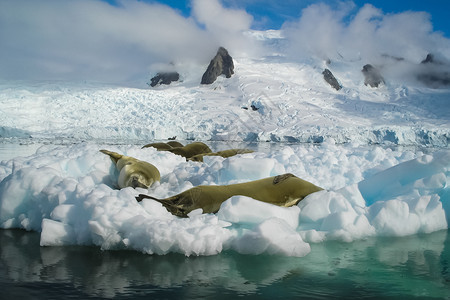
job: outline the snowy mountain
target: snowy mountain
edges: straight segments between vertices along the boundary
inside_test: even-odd
[[[181,82],[149,88],[146,84],[152,76],[126,86],[79,82],[38,82],[0,81],[1,125],[1,137],[14,138],[114,140],[145,142],[157,139],[165,139],[175,136],[179,139],[248,141],[301,142],[321,142],[331,139],[338,143],[355,142],[365,144],[379,144],[448,146],[450,135],[450,87],[431,88],[412,77],[412,68],[420,67],[420,62],[407,62],[386,57],[383,61],[376,62],[345,59],[324,60],[316,58],[299,58],[296,62],[286,58],[280,52],[285,42],[279,31],[249,32],[248,36],[263,43],[268,51],[259,57],[234,57],[235,73],[230,79],[221,76],[212,85],[200,85],[200,79],[207,66],[180,64],[174,66],[181,75]],[[366,63],[372,63],[379,67],[386,82],[376,89],[365,85],[361,70]],[[326,68],[331,71],[343,88],[336,92],[324,79],[322,73]]]

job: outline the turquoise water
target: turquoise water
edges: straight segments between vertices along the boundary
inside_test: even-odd
[[[314,299],[375,299],[397,299],[402,298],[433,299],[450,299],[450,232],[446,230],[426,235],[417,235],[401,238],[374,238],[350,243],[336,242],[313,244],[311,253],[302,258],[275,256],[254,256],[225,252],[216,256],[202,257],[187,257],[175,254],[163,256],[147,255],[131,251],[102,251],[95,247],[39,247],[39,233],[16,230],[0,230],[0,299],[102,299],[106,298],[125,299],[165,299],[169,298],[184,299],[212,298],[217,299],[244,298],[255,299],[299,298]]]

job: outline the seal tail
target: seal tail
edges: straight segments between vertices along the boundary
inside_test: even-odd
[[[139,195],[135,197],[138,202],[140,202],[144,199],[150,199],[155,200],[159,202],[162,202],[162,200],[148,195],[143,194],[139,194]]]
[[[139,194],[139,195],[135,197],[138,202],[140,202],[144,199],[149,199],[154,200],[160,203],[172,214],[179,217],[187,217],[188,210],[187,212],[176,200],[179,200],[177,195],[166,199],[160,199],[147,195],[143,194]]]
[[[115,152],[110,151],[103,149],[99,150],[99,151],[105,154],[110,156],[111,160],[115,163],[117,163],[117,161],[121,158],[122,158],[123,155],[119,154]]]

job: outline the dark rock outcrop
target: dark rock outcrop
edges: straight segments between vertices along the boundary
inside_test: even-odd
[[[367,86],[368,85],[373,88],[379,87],[378,86],[382,83],[384,83],[384,80],[379,71],[379,70],[370,64],[367,64],[363,67],[362,72],[365,78],[364,84]]]
[[[421,63],[422,64],[436,63],[435,62],[434,55],[430,53],[428,53],[426,57]]]
[[[180,76],[179,73],[175,72],[159,72],[161,73],[157,73],[151,80],[150,86],[153,87],[163,84],[168,85],[172,82],[178,81]]]
[[[406,60],[402,57],[400,57],[387,54],[382,54],[381,56],[386,59],[387,59],[398,62]]]
[[[450,86],[450,73],[448,72],[436,72],[432,73],[424,73],[417,75],[417,79],[423,83],[428,87],[433,88],[438,88],[448,86]]]
[[[201,84],[211,84],[216,80],[218,76],[223,75],[227,76],[225,77],[229,79],[233,73],[234,75],[234,66],[232,57],[228,53],[227,49],[220,47],[215,57],[211,61],[207,69],[202,77]]]
[[[331,85],[334,89],[339,90],[343,87],[339,84],[339,83],[335,77],[329,69],[325,69],[322,73],[325,81]]]
[[[436,59],[433,54],[428,54],[425,59],[421,63],[421,72],[417,75],[417,79],[428,87],[433,88],[438,88],[448,86],[450,85],[450,66]]]

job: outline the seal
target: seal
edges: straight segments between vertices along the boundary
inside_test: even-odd
[[[131,187],[135,188],[138,187],[147,189],[149,187],[155,182],[160,180],[160,173],[158,169],[153,165],[147,162],[139,160],[135,158],[119,154],[118,153],[102,149],[100,152],[110,156],[111,160],[115,163],[116,167],[119,172],[118,185],[120,189],[127,187]]]
[[[159,151],[162,151],[174,148],[183,147],[184,145],[177,141],[172,140],[166,143],[162,142],[160,142],[147,144],[142,147],[142,148],[146,148],[151,147],[155,148]]]
[[[181,147],[185,146],[181,143],[177,141],[173,140],[170,141],[165,144],[169,145],[174,148],[177,147]]]
[[[147,148],[151,147],[155,148],[159,151],[161,151],[171,149],[173,148],[171,144],[160,142],[158,143],[152,143],[144,145],[142,148]]]
[[[181,217],[186,217],[192,211],[199,208],[203,209],[203,213],[216,213],[219,209],[222,203],[233,196],[240,195],[250,197],[256,200],[279,206],[286,207],[295,205],[309,194],[322,190],[323,189],[307,181],[301,179],[290,173],[285,174],[244,183],[218,186],[198,186],[171,197],[163,199],[159,199],[143,194],[138,195],[135,199],[139,202],[146,198],[155,200],[159,202],[172,214]]]
[[[253,150],[245,149],[227,149],[229,150],[218,151],[220,152],[208,153],[204,153],[195,155],[187,159],[194,161],[203,162],[204,155],[205,156],[220,156],[224,158],[226,158],[234,156],[240,154],[251,153],[255,152]]]
[[[164,151],[168,151],[173,153],[184,157],[187,159],[199,154],[210,153],[212,152],[210,148],[205,144],[201,142],[194,142],[181,147],[176,147],[169,149],[161,150]]]

